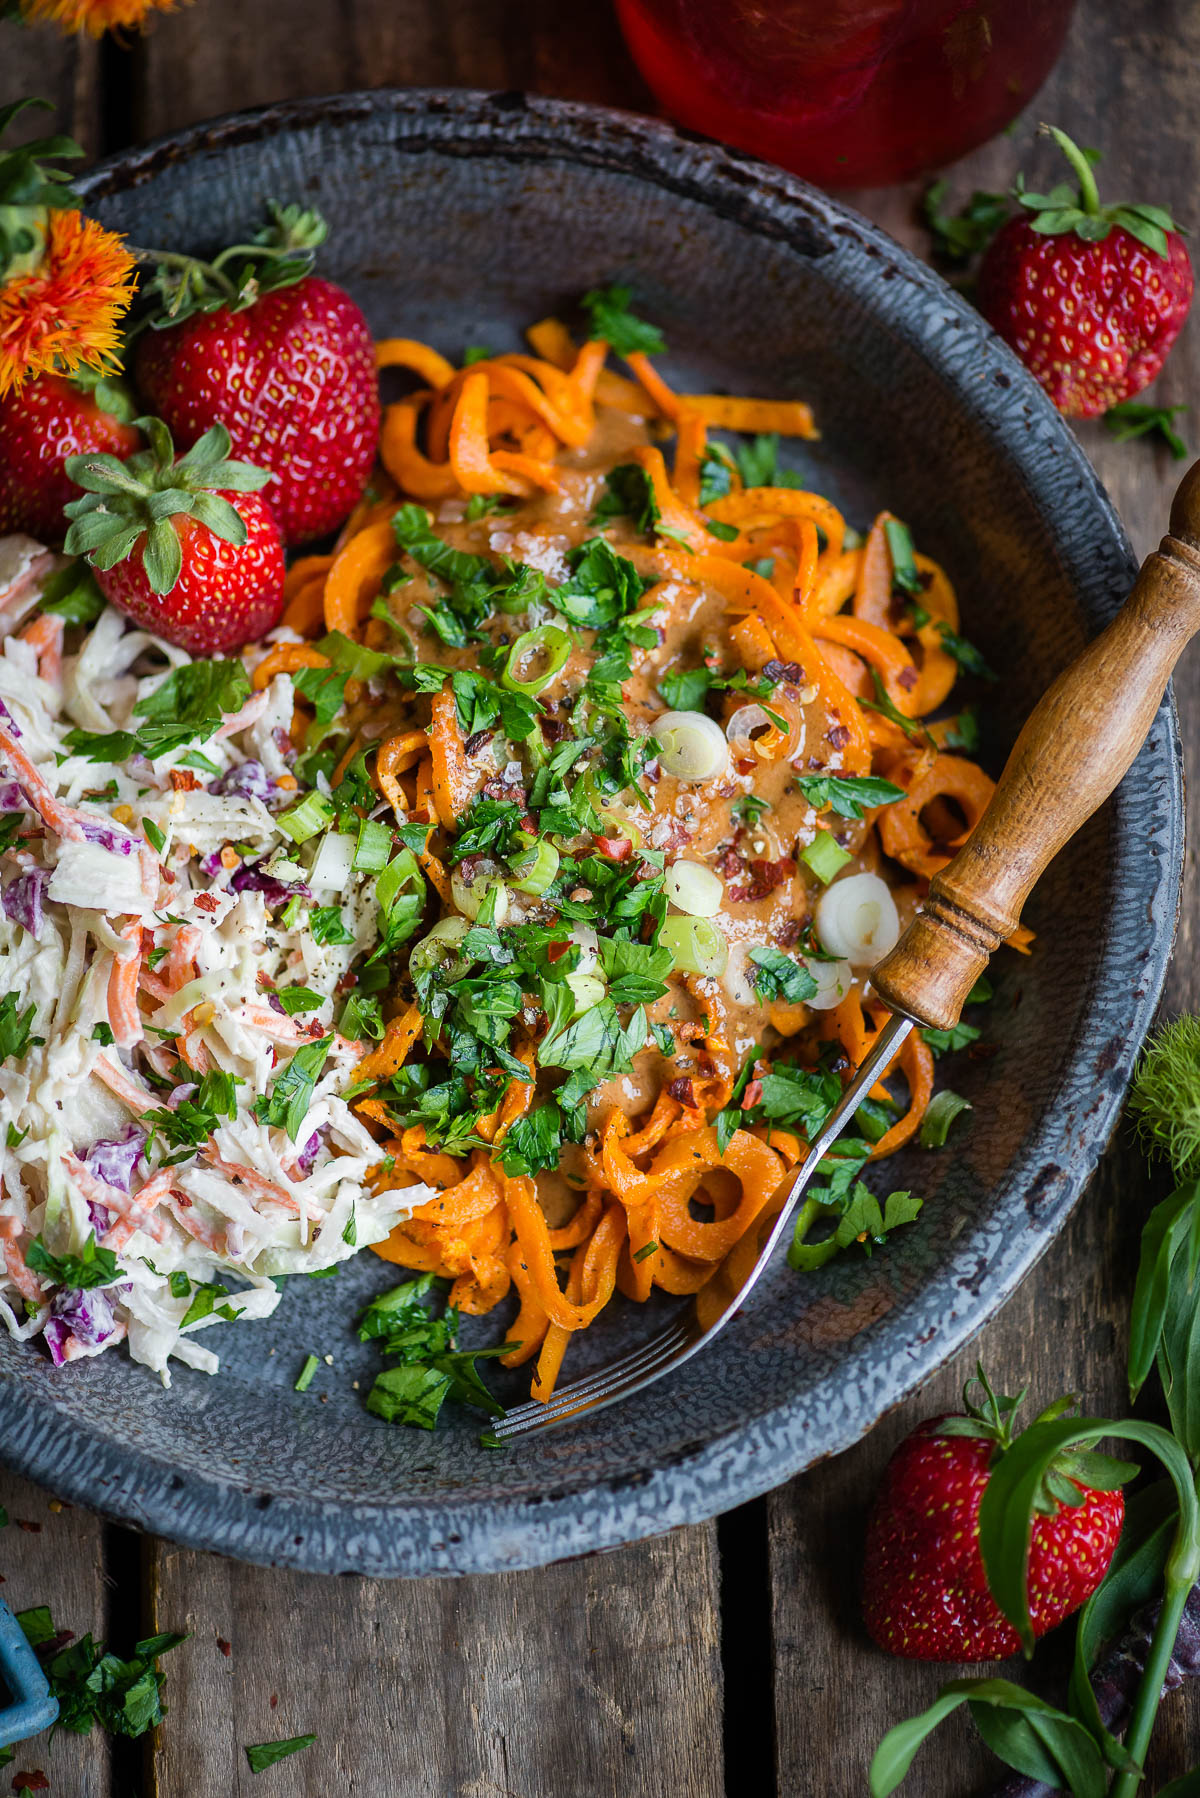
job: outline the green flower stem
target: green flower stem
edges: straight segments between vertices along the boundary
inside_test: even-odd
[[[1066,133],[1057,127],[1049,127],[1049,132],[1070,163],[1078,179],[1080,207],[1085,214],[1096,215],[1100,210],[1098,187],[1091,164],[1081,150]]]
[[[1125,1748],[1139,1768],[1143,1765],[1155,1722],[1164,1682],[1193,1578],[1168,1577],[1159,1619],[1134,1704],[1124,1742]],[[1117,1774],[1108,1798],[1134,1798],[1143,1776],[1137,1769],[1128,1769]]]

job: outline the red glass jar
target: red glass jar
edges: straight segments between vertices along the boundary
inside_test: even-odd
[[[855,186],[897,181],[951,162],[1001,130],[1032,97],[1058,58],[1075,0],[615,0],[630,51],[664,109],[682,125],[774,161],[824,186]]]

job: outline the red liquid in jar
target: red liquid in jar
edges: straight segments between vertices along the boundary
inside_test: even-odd
[[[769,159],[828,187],[895,182],[952,161],[1000,131],[1033,96],[1060,53],[1074,0],[617,0],[618,13],[631,53],[664,109],[682,125]]]

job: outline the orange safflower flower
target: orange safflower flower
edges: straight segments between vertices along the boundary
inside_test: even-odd
[[[21,0],[21,16],[28,23],[56,23],[64,33],[86,32],[98,38],[106,31],[140,27],[150,12],[174,10],[174,0]]]
[[[44,255],[32,271],[14,276],[0,287],[0,398],[21,388],[27,379],[44,372],[72,373],[80,364],[105,373],[120,368],[117,320],[130,304],[135,282],[135,263],[121,239],[77,211],[54,210],[47,215]]]

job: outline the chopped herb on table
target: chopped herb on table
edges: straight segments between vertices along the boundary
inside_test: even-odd
[[[281,1761],[312,1746],[318,1739],[316,1734],[307,1734],[279,1741],[246,1746],[244,1750],[251,1773],[258,1774],[277,1764]]]

